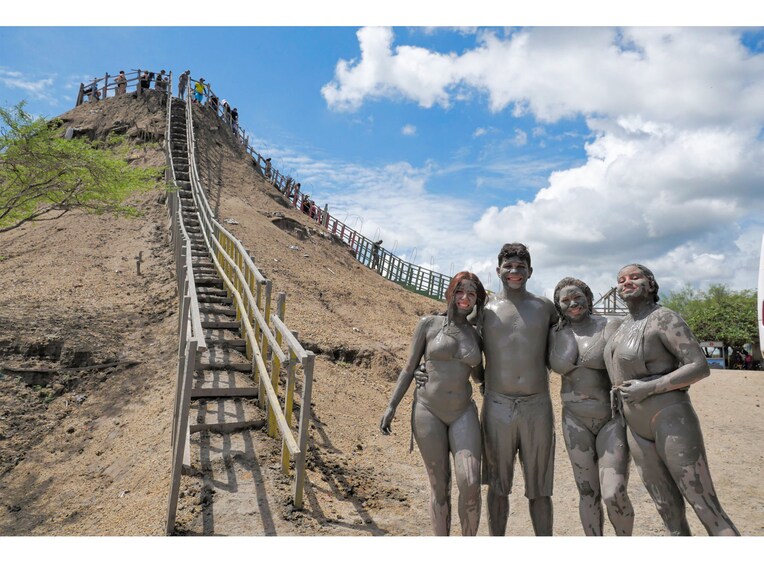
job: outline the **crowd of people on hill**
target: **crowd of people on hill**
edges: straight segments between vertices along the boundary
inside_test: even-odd
[[[170,94],[170,81],[169,76],[163,68],[159,73],[145,70],[136,72],[135,82],[136,86],[135,94],[139,94],[143,92],[151,89],[153,83],[153,90],[165,94]],[[104,79],[94,78],[91,83],[86,86],[82,85],[81,87],[83,102],[86,96],[88,102],[95,102],[106,96],[107,91],[110,89],[107,76],[106,82],[100,87],[98,83]],[[125,70],[120,70],[118,74],[114,79],[114,84],[113,89],[116,96],[127,94],[127,87],[129,82]]]

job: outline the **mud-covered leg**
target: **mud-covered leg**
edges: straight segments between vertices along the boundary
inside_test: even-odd
[[[482,465],[483,483],[488,485],[486,499],[489,535],[494,536],[505,536],[510,506],[509,496],[513,478],[516,447],[514,440],[516,436],[511,425],[514,405],[508,406],[494,399],[487,393],[483,403],[482,421],[483,447],[483,460]]]
[[[481,455],[481,444],[480,425],[476,409],[473,404],[462,416],[449,427],[449,440],[454,459],[454,470],[459,493],[458,509],[462,534],[464,536],[476,536],[479,524],[481,507],[480,465]]]
[[[425,465],[430,483],[430,513],[434,535],[441,536],[448,536],[450,532],[451,518],[451,502],[450,498],[451,484],[451,475],[448,430],[446,425],[418,401],[414,406],[414,435]]]
[[[510,505],[509,500],[509,495],[504,495],[500,493],[491,485],[488,486],[486,499],[488,514],[488,520],[489,534],[492,536],[504,536],[506,532],[506,528],[509,512]]]
[[[603,536],[603,514],[600,499],[600,489],[595,438],[591,432],[582,425],[564,406],[562,416],[562,424],[564,440],[573,470],[574,479],[579,493],[579,512],[581,521],[585,534],[591,536]]]
[[[519,454],[525,480],[525,493],[529,501],[529,510],[535,536],[553,536],[553,505],[551,496],[553,485],[555,443],[554,420],[551,401],[548,396],[539,396],[531,403],[523,405],[523,424],[520,430]]]
[[[670,534],[674,536],[687,536],[691,535],[690,529],[686,519],[684,498],[658,453],[654,442],[645,439],[628,429],[627,434],[629,448],[642,480],[655,505],[657,510]]]
[[[541,496],[533,499],[529,499],[529,511],[535,536],[552,536],[553,530],[553,505],[551,496]]]
[[[720,535],[740,536],[739,532],[722,508],[714,487],[708,466],[700,424],[692,405],[686,402],[668,407],[660,412],[655,423],[657,449],[663,459],[682,493],[710,535]]]
[[[629,475],[629,453],[625,427],[616,419],[611,419],[600,431],[597,437],[596,444],[599,461],[600,488],[609,519],[617,536],[631,536],[633,531],[634,511],[627,490]]]

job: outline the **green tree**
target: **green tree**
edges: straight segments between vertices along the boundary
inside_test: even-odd
[[[757,343],[758,325],[756,306],[756,292],[752,290],[732,291],[724,285],[713,285],[706,291],[696,291],[689,287],[669,294],[665,299],[660,299],[663,305],[676,311],[684,318],[698,340],[703,341],[721,341],[726,346],[739,347],[747,343]]]
[[[131,167],[125,160],[127,148],[112,145],[106,149],[99,149],[98,145],[84,139],[64,139],[60,120],[49,122],[42,118],[34,118],[26,112],[23,101],[10,108],[0,107],[0,232],[9,231],[31,221],[55,220],[73,209],[82,209],[95,213],[136,214],[135,209],[125,203],[126,198],[137,189],[150,188],[159,174],[159,169],[143,169]]]

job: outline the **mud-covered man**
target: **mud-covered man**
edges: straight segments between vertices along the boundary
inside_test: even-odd
[[[546,360],[548,332],[551,325],[557,321],[557,313],[551,300],[534,295],[525,289],[532,272],[530,252],[523,243],[504,244],[499,254],[497,272],[503,288],[490,298],[479,324],[484,342],[485,363],[482,420],[484,454],[483,467],[483,483],[488,485],[487,500],[489,531],[491,535],[505,535],[509,509],[509,496],[512,487],[515,457],[519,452],[532,524],[536,535],[552,535],[553,516],[552,501],[553,467],[555,443],[553,413],[549,390],[549,379]]]

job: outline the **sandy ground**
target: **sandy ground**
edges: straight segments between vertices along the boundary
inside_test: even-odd
[[[72,214],[53,224],[40,224],[0,236],[0,353],[0,447],[0,534],[6,536],[162,536],[170,478],[170,423],[177,352],[177,299],[161,190],[135,197],[145,215],[134,220]],[[280,444],[260,429],[226,435],[196,433],[192,445],[193,465],[203,474],[183,477],[177,523],[179,534],[223,536],[429,536],[428,481],[418,452],[408,453],[410,402],[403,400],[390,436],[381,436],[377,426],[407,352],[410,336],[419,317],[442,309],[439,303],[410,293],[356,263],[346,250],[297,212],[284,207],[213,118],[201,116],[198,125],[202,173],[222,218],[233,218],[232,231],[252,250],[257,264],[278,290],[287,293],[287,323],[317,355],[305,509],[295,512],[290,505],[291,480],[279,471]],[[712,371],[712,376],[691,388],[691,397],[701,420],[711,470],[722,505],[745,536],[764,535],[764,485],[758,473],[764,464],[763,372]],[[554,533],[559,536],[580,536],[577,494],[559,429],[555,470]],[[85,127],[105,128],[114,115],[146,113],[139,129],[162,132],[162,120],[151,121],[158,110],[141,101],[108,99],[99,108],[80,107],[69,116]],[[634,469],[629,490],[636,511],[635,536],[663,536],[663,526]],[[519,472],[512,497],[508,535],[533,535]],[[121,360],[140,362],[101,370],[20,375],[6,368],[63,368]],[[162,161],[158,148],[146,143],[140,147],[145,163]],[[559,377],[551,375],[550,384],[559,428]],[[304,227],[285,231],[273,222],[285,217]],[[706,535],[693,513],[689,514],[693,534]],[[146,261],[137,275],[134,257],[142,250]],[[478,534],[486,535],[485,515]],[[455,516],[451,533],[459,532]]]

